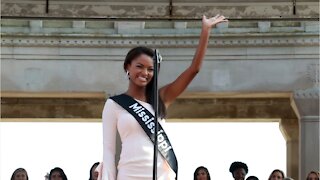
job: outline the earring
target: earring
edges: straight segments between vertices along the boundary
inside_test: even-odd
[[[130,79],[129,71],[126,71],[127,78]]]

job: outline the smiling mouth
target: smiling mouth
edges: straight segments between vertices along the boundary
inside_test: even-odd
[[[147,78],[143,77],[139,76],[141,77],[138,77],[139,80],[147,82]]]

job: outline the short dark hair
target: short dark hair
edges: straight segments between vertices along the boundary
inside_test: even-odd
[[[241,168],[245,170],[246,174],[248,173],[248,167],[245,163],[241,162],[236,161],[238,162],[233,162],[230,167],[229,170],[229,172],[233,173],[234,171]]]
[[[154,53],[153,49],[143,46],[137,46],[139,47],[135,47],[130,50],[127,54],[124,61],[123,67],[125,71],[127,70],[127,66],[136,58],[143,54],[144,54],[152,58],[153,58],[154,54]]]
[[[260,180],[255,176],[250,176],[245,180]]]

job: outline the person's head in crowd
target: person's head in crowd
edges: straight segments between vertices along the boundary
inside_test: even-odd
[[[307,180],[319,180],[320,177],[320,173],[316,171],[310,171],[307,176],[306,179]]]
[[[11,177],[11,180],[29,180],[28,177],[27,171],[23,168],[19,168],[17,169],[13,172],[13,173]]]
[[[283,180],[285,176],[283,171],[278,169],[275,169],[275,171],[274,169],[270,175],[268,180]]]
[[[66,175],[62,169],[58,167],[56,167],[50,171],[49,176],[49,180],[67,180],[67,176]]]
[[[284,180],[295,180],[293,178],[289,177],[285,177]]]
[[[99,162],[97,162],[93,164],[90,169],[90,175],[89,180],[97,180],[98,176],[98,172],[96,171],[95,170],[99,164]]]
[[[229,172],[231,172],[234,179],[237,180],[244,180],[246,175],[248,172],[248,168],[246,164],[242,162],[233,162],[230,167],[229,170]]]
[[[200,167],[197,167],[194,173],[194,180],[211,180],[209,172],[207,168],[203,166],[198,166]]]
[[[260,180],[255,176],[250,176],[245,180]]]

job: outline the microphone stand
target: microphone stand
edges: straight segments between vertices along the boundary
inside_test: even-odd
[[[154,149],[153,168],[153,180],[157,180],[157,166],[158,148],[158,141],[157,137],[158,131],[158,106],[158,99],[159,95],[158,90],[158,73],[159,65],[162,60],[162,58],[158,50],[156,49],[155,48],[154,55],[154,59],[153,57],[154,63],[154,101],[153,101],[155,109],[154,108],[155,114],[155,122],[154,141]]]

